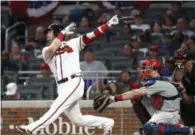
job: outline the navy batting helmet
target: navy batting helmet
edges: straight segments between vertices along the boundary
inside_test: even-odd
[[[45,33],[48,33],[48,31],[53,30],[55,36],[57,36],[63,28],[61,25],[56,24],[53,24],[49,25],[49,26],[45,31]]]

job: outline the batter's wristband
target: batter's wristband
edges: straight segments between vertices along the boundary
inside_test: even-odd
[[[61,32],[57,37],[60,41],[64,41],[64,36]]]

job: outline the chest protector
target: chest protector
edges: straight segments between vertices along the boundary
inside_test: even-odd
[[[170,97],[167,97],[157,94],[152,95],[151,97],[153,101],[155,109],[157,110],[161,110],[161,109],[163,105],[164,100],[174,100],[178,98],[179,98],[179,92],[178,94]],[[156,77],[158,78],[154,78],[147,80],[149,81],[153,81],[155,84],[155,81],[159,80],[160,81],[165,81],[169,82],[170,81],[166,78],[162,77]],[[147,86],[148,86],[148,84],[144,85]]]

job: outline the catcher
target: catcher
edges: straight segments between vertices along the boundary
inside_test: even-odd
[[[141,62],[140,67],[140,75],[142,79],[146,82],[143,87],[142,87],[138,89],[121,94],[122,95],[110,96],[105,94],[103,95],[99,95],[94,101],[94,109],[100,112],[102,112],[106,106],[107,107],[110,103],[126,100],[133,99],[140,96],[146,96],[150,97],[153,96],[152,101],[153,99],[153,104],[155,108],[155,112],[151,118],[143,127],[144,134],[149,135],[171,135],[175,134],[190,135],[195,135],[195,131],[191,128],[189,127],[185,127],[179,124],[180,116],[179,112],[180,108],[180,99],[179,94],[175,86],[162,76],[162,69],[163,65],[159,61],[155,60],[145,60]],[[158,99],[160,98],[161,100]]]

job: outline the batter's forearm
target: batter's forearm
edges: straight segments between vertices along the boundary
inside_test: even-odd
[[[51,46],[49,46],[53,53],[54,54],[60,46],[62,41],[64,40],[64,36],[61,32],[54,40],[50,45]]]
[[[48,62],[57,50],[60,46],[62,41],[64,40],[64,36],[61,32],[52,42],[49,46],[47,50],[46,49],[45,57],[44,57],[46,62]]]
[[[89,33],[88,33],[82,37],[83,44],[86,45],[87,45],[93,42],[99,38],[104,35],[104,33],[108,31],[110,27],[107,23],[105,24],[104,24],[100,26],[93,31]]]

